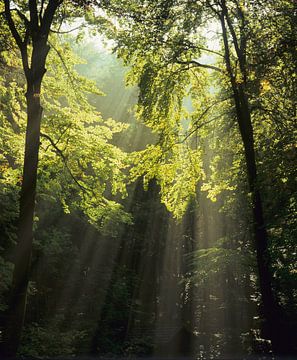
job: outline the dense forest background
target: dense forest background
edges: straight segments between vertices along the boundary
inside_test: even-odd
[[[182,0],[174,1],[44,1],[6,0],[0,3],[0,135],[0,335],[2,356],[52,357],[76,355],[120,357],[127,356],[191,357],[198,359],[260,357],[279,355],[297,356],[297,172],[296,104],[297,84],[297,10],[295,1],[239,1],[235,0],[199,1]],[[36,157],[36,185],[34,189],[34,162]],[[32,210],[32,221],[25,215]]]

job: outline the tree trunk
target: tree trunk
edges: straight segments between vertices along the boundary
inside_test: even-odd
[[[38,163],[38,158],[40,143],[40,128],[43,108],[40,103],[40,92],[42,79],[45,72],[45,61],[49,48],[44,42],[36,42],[33,44],[32,65],[27,82],[27,91],[26,95],[27,109],[27,122],[23,174],[22,184],[20,198],[19,219],[17,237],[17,246],[14,260],[15,268],[14,266],[11,294],[6,320],[6,327],[4,333],[4,352],[6,356],[15,357],[20,344],[23,325],[25,316],[27,293],[30,271],[31,256],[33,239],[33,229]]]
[[[238,94],[241,105],[241,109],[238,113],[238,123],[244,146],[249,188],[251,195],[251,199],[255,245],[259,278],[259,285],[262,303],[261,306],[261,313],[265,321],[262,331],[264,337],[270,339],[274,353],[279,354],[285,354],[292,351],[292,346],[285,319],[282,319],[282,313],[274,292],[272,284],[271,261],[268,242],[268,237],[264,220],[262,200],[257,179],[257,169],[255,156],[253,130],[250,113],[247,101],[244,94],[240,90]]]
[[[31,257],[33,238],[33,228],[39,151],[40,141],[40,129],[42,114],[43,110],[40,103],[40,93],[42,80],[46,71],[45,66],[47,56],[50,48],[47,44],[51,26],[57,9],[62,4],[63,0],[51,0],[39,11],[37,0],[28,1],[29,19],[19,11],[20,18],[23,22],[24,35],[20,34],[11,13],[10,0],[4,0],[5,10],[5,16],[12,35],[20,51],[22,60],[23,68],[27,82],[27,91],[26,95],[27,105],[27,122],[23,174],[20,201],[20,206],[16,253],[14,261],[15,265],[14,269],[10,300],[3,337],[4,342],[3,347],[4,353],[8,356],[15,357],[20,343],[21,335],[25,316],[27,291],[29,281]],[[31,56],[27,55],[30,49],[32,49]]]
[[[241,108],[237,110],[237,119],[244,147],[249,189],[251,195],[251,199],[255,244],[255,246],[257,257],[257,263],[259,275],[259,283],[263,306],[262,310],[263,314],[269,323],[274,319],[277,311],[277,303],[272,288],[272,277],[270,267],[270,258],[268,246],[268,238],[266,228],[264,221],[262,201],[257,179],[257,169],[255,155],[253,129],[248,104],[244,98],[244,94],[241,95],[237,93],[233,97],[240,97],[236,102],[241,104]]]
[[[235,76],[235,72],[232,66],[231,62],[227,31],[225,21],[225,17],[227,13],[226,7],[221,16],[221,22],[225,52],[226,67],[232,88],[237,120],[243,144],[246,164],[249,191],[251,195],[251,201],[254,236],[254,241],[256,253],[259,279],[259,285],[261,296],[261,312],[265,322],[264,335],[272,341],[272,346],[275,350],[279,348],[279,341],[277,332],[280,321],[279,307],[274,293],[272,287],[272,276],[270,267],[271,263],[268,245],[268,237],[264,220],[262,201],[257,176],[257,169],[254,144],[254,136],[248,98],[246,93],[245,84],[241,82],[237,82]],[[243,51],[238,48],[237,51]]]

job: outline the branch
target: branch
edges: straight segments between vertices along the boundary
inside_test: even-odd
[[[194,123],[193,125],[197,125],[184,137],[185,138],[178,143],[182,143],[185,141],[195,132],[199,129],[213,121],[218,118],[222,116],[221,114],[209,120],[202,124],[198,124],[200,120],[202,120],[211,109],[215,106],[219,104],[232,98],[231,96],[228,97],[217,101],[208,106]]]
[[[240,69],[243,76],[245,77],[245,70],[244,61],[243,52],[240,45],[239,44],[233,25],[230,19],[227,7],[225,1],[223,1],[222,4],[222,8],[231,34],[234,46],[239,62]]]
[[[50,29],[50,32],[58,34],[65,34],[70,33],[81,28],[85,26],[86,25],[82,24],[72,29],[67,31],[63,31]]]
[[[5,15],[11,32],[20,50],[23,48],[23,43],[21,38],[20,35],[17,30],[14,22],[11,15],[10,2],[10,0],[4,0],[5,8]]]
[[[25,28],[28,29],[30,29],[30,22],[27,18],[19,9],[15,8],[11,9],[10,10],[10,14],[13,11],[17,12],[17,13],[22,20],[23,20],[25,24]],[[6,13],[7,12],[4,11],[0,12],[1,17],[2,16],[4,15],[6,18]],[[25,41],[22,42],[25,43]],[[21,40],[21,37],[20,38]]]
[[[58,7],[62,4],[63,0],[49,0],[49,2],[44,12],[44,16],[42,18],[40,30],[41,34],[45,37],[45,40],[47,40],[49,32],[50,32],[50,28],[52,24],[55,13]]]
[[[209,2],[211,1],[207,1],[207,4],[214,13],[219,17],[220,17],[220,12],[216,9],[214,5]]]
[[[62,64],[65,69],[70,81],[72,86],[73,86],[73,89],[77,88],[76,87],[76,86],[73,80],[70,72],[64,60],[62,55],[58,49],[49,41],[48,42],[49,44],[52,48],[57,54],[60,59]]]
[[[220,18],[223,36],[224,46],[225,52],[225,56],[226,68],[228,73],[230,77],[231,83],[234,91],[235,87],[236,88],[235,84],[235,80],[234,76],[231,62],[230,57],[230,50],[228,40],[227,31],[224,17],[225,17],[223,13]]]
[[[8,24],[10,30],[12,35],[16,42],[18,47],[19,47],[21,54],[23,66],[26,78],[28,79],[29,75],[30,68],[29,67],[28,57],[27,46],[29,36],[29,32],[30,32],[28,19],[18,10],[17,9],[10,9],[10,0],[4,0],[5,8],[5,14]],[[25,21],[26,32],[24,41],[23,42],[19,33],[16,28],[15,23],[12,18],[11,13],[12,10],[13,10],[17,11],[19,16]]]
[[[178,142],[180,144],[184,143],[185,141],[199,129],[215,120],[216,119],[220,117],[220,116],[221,115],[217,116],[209,120],[202,124],[197,125],[196,127],[187,134],[185,135],[183,139]]]
[[[38,31],[39,30],[38,21],[37,3],[36,0],[29,0],[30,21],[30,22],[32,33],[32,38],[34,38]]]
[[[192,49],[195,50],[205,51],[210,53],[215,54],[219,56],[223,57],[225,56],[221,53],[217,51],[206,48],[202,46],[194,45],[193,43],[187,42],[185,41],[182,45],[184,50]],[[156,40],[165,46],[171,46],[175,44],[171,41],[167,40],[166,41],[161,38],[161,39]]]
[[[26,28],[30,28],[30,22],[24,14],[18,9],[14,8],[15,9],[11,9],[11,11],[16,11],[19,16],[24,22],[26,26]]]
[[[40,10],[38,15],[39,17],[39,21],[41,25],[42,18],[42,14],[44,7],[44,0],[41,0]]]
[[[179,64],[189,65],[192,64],[198,67],[206,68],[209,69],[217,71],[221,73],[223,73],[225,72],[221,69],[215,66],[206,64],[203,64],[195,60],[184,61],[175,59],[174,61]]]
[[[82,191],[85,191],[90,192],[90,189],[86,188],[85,186],[81,185],[73,174],[71,170],[68,165],[67,159],[63,153],[61,149],[58,148],[56,144],[51,137],[46,134],[42,133],[40,133],[41,136],[47,139],[56,151],[58,155],[62,158],[63,161],[65,166],[71,177],[77,185]]]
[[[217,51],[202,47],[198,46],[196,48],[202,51],[206,51],[207,52],[212,53],[219,56],[224,57],[224,55],[222,53],[218,52]]]

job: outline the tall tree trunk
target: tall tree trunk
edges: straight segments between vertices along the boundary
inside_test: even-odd
[[[27,109],[27,122],[25,148],[22,184],[20,198],[19,219],[17,237],[17,246],[14,260],[15,268],[14,266],[12,285],[9,307],[7,314],[7,321],[4,333],[4,352],[6,356],[15,357],[20,344],[22,330],[25,316],[26,308],[27,292],[30,274],[30,268],[33,237],[33,228],[37,178],[38,162],[38,158],[40,143],[40,130],[42,114],[43,109],[40,103],[40,92],[42,79],[45,72],[45,61],[49,48],[44,41],[38,41],[33,43],[32,62],[32,66],[27,77],[27,91],[26,95]]]
[[[19,347],[25,315],[26,307],[27,290],[29,281],[31,256],[33,239],[33,226],[37,177],[41,119],[43,110],[40,103],[40,92],[43,77],[46,71],[45,66],[47,56],[50,48],[47,44],[51,26],[58,7],[62,4],[63,0],[48,0],[46,7],[43,2],[40,11],[38,8],[38,0],[28,0],[28,4],[29,19],[26,11],[22,12],[18,10],[19,17],[22,22],[22,29],[25,29],[24,34],[19,32],[12,15],[11,0],[3,0],[5,7],[5,16],[12,35],[20,51],[21,55],[24,73],[27,81],[27,91],[26,95],[27,105],[27,122],[23,174],[20,202],[19,220],[17,238],[17,247],[16,251],[10,302],[7,314],[7,321],[3,336],[4,340],[3,350],[6,356],[15,356]],[[31,50],[31,57],[27,54]]]
[[[249,191],[251,195],[251,201],[254,236],[254,241],[256,252],[259,281],[259,286],[262,300],[261,309],[262,315],[266,322],[266,335],[271,339],[273,347],[278,348],[278,339],[276,332],[279,322],[279,307],[274,293],[272,287],[272,276],[270,266],[270,257],[268,245],[268,237],[264,220],[262,200],[259,188],[255,153],[253,128],[249,106],[248,98],[246,94],[245,84],[241,82],[237,82],[235,76],[235,71],[232,66],[231,61],[225,17],[227,17],[227,11],[225,7],[225,11],[222,11],[221,22],[225,52],[225,58],[226,66],[232,89],[238,124],[243,144],[246,164]],[[243,54],[238,54],[239,62]],[[233,39],[234,43],[237,40]],[[237,49],[238,53],[241,50]]]

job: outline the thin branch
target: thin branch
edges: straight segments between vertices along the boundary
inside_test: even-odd
[[[66,129],[63,129],[55,143],[55,145],[59,145],[58,144],[66,132],[66,131],[70,129],[71,125],[70,123],[69,125],[64,128]],[[48,147],[44,150],[47,151]],[[51,145],[50,143],[49,146]]]
[[[206,68],[209,69],[217,71],[221,73],[223,73],[225,72],[221,69],[215,66],[206,64],[203,64],[195,60],[184,61],[176,59],[174,61],[179,64],[189,65],[192,64],[198,67]]]
[[[19,48],[22,49],[23,45],[23,43],[20,35],[17,30],[14,22],[11,15],[10,2],[10,0],[4,0],[5,8],[5,15],[11,32]]]
[[[57,54],[59,58],[60,59],[62,64],[65,69],[70,81],[72,86],[73,86],[73,90],[74,88],[75,90],[76,86],[73,80],[69,70],[64,60],[62,55],[58,49],[49,41],[48,42],[49,44],[52,48]]]
[[[222,8],[231,34],[234,46],[239,62],[240,69],[243,76],[245,77],[245,70],[243,53],[240,45],[239,44],[236,33],[230,18],[226,4],[224,0],[222,3]]]
[[[210,120],[204,123],[205,124],[199,124],[201,125],[197,126],[190,132],[186,135],[184,137],[182,140],[178,141],[178,144],[182,144],[183,143],[192,135],[200,128],[212,122],[215,119],[210,119]],[[196,146],[197,148],[197,144],[196,142]]]
[[[220,12],[215,8],[216,7],[209,2],[211,1],[207,1],[207,4],[214,13],[219,17],[220,17]]]
[[[221,114],[219,115],[218,115],[214,117],[202,124],[200,124],[198,125],[187,134],[185,135],[183,139],[178,142],[179,144],[183,143],[192,135],[199,129],[208,124],[221,117],[223,115]]]
[[[65,17],[66,19],[65,8],[63,8],[62,17],[61,15],[60,22],[58,27],[58,31],[60,31],[63,23],[64,23]]]
[[[69,125],[65,127],[65,129],[60,133],[60,137],[59,135],[57,142],[55,143],[58,144],[66,132],[66,131],[70,129],[71,125],[70,123]]]
[[[28,25],[26,22],[26,27],[28,31],[28,33],[26,30],[25,38],[24,42],[23,42],[19,33],[16,28],[15,24],[12,18],[11,13],[10,4],[10,0],[4,0],[5,8],[5,14],[8,24],[8,25],[13,37],[15,40],[21,52],[22,61],[25,74],[27,79],[28,79],[30,70],[29,65],[28,58],[27,45],[29,34]],[[16,11],[22,19],[24,15],[16,9],[12,9]],[[26,21],[29,21],[26,19],[25,17]]]
[[[219,104],[232,98],[231,96],[228,97],[221,100],[216,101],[207,107],[202,113],[199,117],[194,123],[193,125],[195,126],[185,137],[181,142],[183,142],[188,138],[196,131],[214,120],[221,116],[221,115],[218,116],[202,124],[199,124],[199,121],[201,121],[213,107]]]
[[[203,51],[211,53],[219,56],[224,57],[224,55],[218,51],[212,50],[208,48],[202,47],[204,46],[194,45],[195,44],[188,42],[186,42],[182,44],[183,46],[183,50],[188,50],[190,49]],[[166,42],[163,38],[156,40],[160,43],[165,45],[163,46],[171,46],[175,44],[173,42],[168,40]]]
[[[203,112],[199,117],[194,123],[195,124],[197,124],[208,112],[210,110],[215,106],[222,103],[223,102],[224,102],[231,99],[233,97],[229,96],[221,100],[216,101],[209,105]]]
[[[30,27],[30,21],[28,19],[19,9],[15,8],[10,10],[12,11],[16,11],[19,16],[24,22],[26,25],[26,27]]]
[[[11,10],[10,8],[10,13],[14,12],[12,11],[17,12],[17,13],[20,18],[25,24],[26,29],[30,28],[30,22],[27,18],[20,10],[16,8],[12,8]],[[6,13],[7,12],[4,11],[0,12],[0,16],[3,16],[3,14],[6,18]],[[23,43],[25,42],[23,41],[22,41]],[[20,38],[21,40],[21,35]]]
[[[66,156],[63,154],[62,150],[57,147],[57,143],[53,141],[53,140],[50,136],[46,135],[48,134],[40,133],[41,136],[48,140],[53,147],[56,151],[58,155],[62,158],[63,161],[65,166],[71,177],[80,189],[84,191],[91,192],[91,190],[80,184],[76,178],[73,174],[68,164]]]
[[[221,57],[223,57],[225,56],[221,53],[217,51],[202,47],[198,46],[196,48],[202,51],[206,51],[207,52],[212,53]]]
[[[165,148],[163,153],[159,155],[159,157],[155,160],[157,161],[161,160],[165,153],[169,151],[173,148],[174,145],[183,143],[194,133],[199,129],[208,124],[221,117],[222,116],[226,115],[228,113],[224,113],[219,115],[210,119],[210,120],[205,122],[205,123],[197,125],[197,126],[187,134],[185,136],[183,139],[173,143]],[[197,122],[203,118],[212,107],[219,104],[232,98],[231,96],[215,102],[208,107],[195,122],[197,124]],[[160,137],[157,143],[157,144],[162,146],[162,142]]]
[[[180,67],[175,70],[171,72],[172,75],[179,74],[182,72],[186,71],[191,70],[196,67],[196,66],[192,64],[188,64],[187,67]],[[165,64],[164,68],[166,66]],[[171,65],[173,65],[172,63]]]
[[[85,26],[86,25],[82,24],[72,29],[67,31],[63,31],[50,29],[50,32],[58,34],[67,34],[79,29]]]

